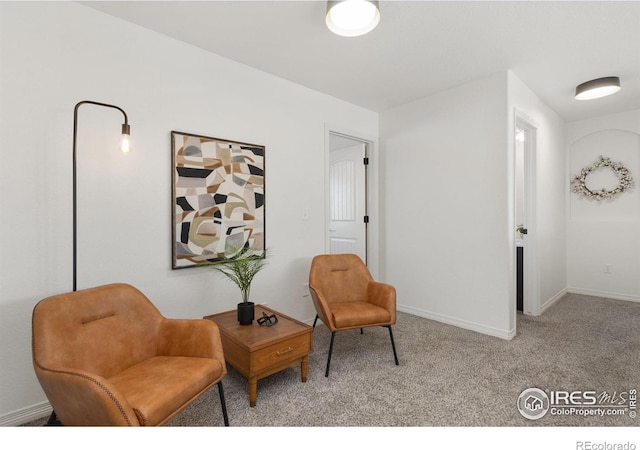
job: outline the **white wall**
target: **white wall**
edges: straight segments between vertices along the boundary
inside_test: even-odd
[[[397,287],[398,309],[422,316],[504,338],[513,337],[515,303],[511,309],[513,283],[511,279],[512,236],[510,208],[514,204],[508,190],[513,191],[513,159],[508,157],[513,134],[509,135],[507,108],[507,74],[503,73],[476,81],[385,112],[381,116],[382,204],[384,220],[382,256],[384,278]]]
[[[508,72],[510,121],[509,130],[513,130],[516,111],[536,127],[536,141],[534,173],[535,185],[535,222],[526,224],[530,233],[525,237],[525,252],[533,250],[537,264],[534,271],[537,275],[534,303],[532,310],[536,314],[548,307],[566,292],[566,228],[565,224],[566,194],[565,174],[566,161],[564,147],[564,133],[565,123],[555,112],[548,107],[512,72]],[[513,230],[519,224],[513,222]]]
[[[526,225],[536,234],[537,276],[534,302],[538,313],[563,295],[566,286],[565,227],[565,183],[564,122],[511,72],[503,72],[385,112],[381,116],[381,144],[384,226],[382,247],[385,278],[397,287],[399,309],[422,316],[507,339],[516,333],[515,234],[515,110],[537,126],[536,184],[534,196],[537,207],[536,223]]]
[[[303,320],[311,320],[315,314],[309,298],[301,298],[311,257],[325,250],[325,123],[329,123],[365,136],[377,136],[379,115],[236,63],[71,2],[39,3],[0,2],[0,128],[3,139],[1,147],[0,208],[0,424],[6,424],[18,416],[27,416],[46,400],[35,378],[31,363],[31,312],[35,303],[46,296],[72,290],[71,178],[73,107],[81,99],[115,104],[125,109],[131,123],[134,152],[125,158],[116,150],[122,117],[118,111],[86,105],[80,108],[78,149],[79,179],[79,288],[116,281],[129,282],[143,290],[167,317],[195,317],[230,309],[240,300],[236,288],[203,267],[171,271],[171,129],[258,144],[266,146],[266,238],[273,255],[267,268],[256,277],[251,298]],[[302,221],[302,209],[309,208],[309,221]]]
[[[567,256],[568,260],[568,289],[573,292],[640,302],[640,188],[640,109],[624,113],[568,123],[566,137],[569,170],[566,181],[569,208],[567,212],[568,234]],[[622,163],[630,172],[635,182],[634,190],[624,192],[609,200],[598,201],[588,199],[570,191],[569,184],[582,168],[592,164],[601,155]],[[587,186],[592,189],[604,187],[611,190],[618,182],[608,169],[602,169],[587,176]],[[611,266],[611,273],[604,273],[607,265]]]

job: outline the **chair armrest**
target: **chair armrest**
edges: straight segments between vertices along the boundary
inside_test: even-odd
[[[367,300],[371,303],[381,307],[389,311],[391,317],[390,324],[395,324],[396,320],[396,291],[394,286],[376,281],[370,281],[367,287]]]
[[[212,358],[217,360],[224,364],[224,354],[218,326],[212,321],[204,319],[164,319],[161,323],[159,334],[158,351],[158,355],[167,356],[183,356]]]
[[[319,317],[326,326],[332,331],[336,329],[331,313],[330,308],[328,303],[322,294],[310,286],[309,289],[316,311]]]
[[[137,415],[127,400],[105,378],[83,371],[55,366],[43,367],[35,363],[36,375],[52,406],[62,424],[68,423],[76,425],[97,426],[140,426]]]

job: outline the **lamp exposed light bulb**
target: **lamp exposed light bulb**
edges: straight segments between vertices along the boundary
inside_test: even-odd
[[[128,154],[132,151],[130,143],[130,126],[126,123],[122,125],[122,131],[121,150],[124,154]]]

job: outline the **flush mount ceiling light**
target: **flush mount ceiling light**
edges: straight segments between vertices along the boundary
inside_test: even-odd
[[[380,20],[380,14],[378,6],[378,1],[362,0],[344,0],[340,1],[327,1],[326,25],[333,32],[341,36],[351,37],[363,35],[373,30],[378,24]]]
[[[606,77],[592,80],[581,84],[576,87],[575,100],[587,100],[599,98],[613,94],[621,90],[619,77],[611,76],[613,77]]]

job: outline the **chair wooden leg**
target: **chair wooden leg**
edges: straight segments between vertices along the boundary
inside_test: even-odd
[[[222,408],[224,423],[224,424],[227,428],[229,425],[229,421],[227,411],[225,398],[222,384],[221,380],[218,384],[219,395]]]
[[[392,347],[394,355],[395,363],[397,365],[399,365],[399,363],[397,355],[391,326],[389,325],[390,326],[385,326],[388,328],[390,336]]]
[[[317,314],[316,314],[313,325],[313,328],[315,328],[317,321],[319,317]]]
[[[328,377],[332,352],[334,342],[335,332],[332,332],[331,338],[329,351],[326,368],[325,375],[325,377]]]

